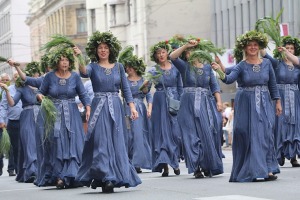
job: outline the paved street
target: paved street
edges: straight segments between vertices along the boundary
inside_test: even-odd
[[[293,200],[300,199],[300,168],[292,168],[288,161],[285,166],[281,168],[281,174],[278,175],[279,179],[277,181],[269,182],[241,183],[228,183],[232,162],[231,150],[224,150],[225,157],[224,162],[225,174],[211,178],[195,179],[192,175],[188,175],[184,163],[180,163],[181,175],[176,177],[170,169],[170,176],[165,178],[161,178],[161,174],[157,173],[144,172],[140,176],[143,182],[142,184],[135,188],[117,188],[113,194],[105,194],[101,193],[101,189],[94,190],[85,187],[74,189],[58,190],[54,187],[38,188],[32,184],[20,183],[15,182],[13,177],[9,177],[6,171],[0,178],[0,200],[17,200],[21,199],[36,200],[34,199],[51,200],[69,199],[76,200],[104,199],[119,200],[135,200],[139,199],[146,200],[231,200],[264,200],[268,199],[277,200]]]

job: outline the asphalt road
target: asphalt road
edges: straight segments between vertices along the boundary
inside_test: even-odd
[[[140,176],[143,183],[135,188],[116,188],[114,193],[110,194],[103,194],[100,189],[94,190],[86,187],[73,189],[58,190],[54,187],[48,187],[40,188],[28,183],[17,183],[12,176],[10,178],[6,172],[0,177],[0,200],[49,200],[58,200],[62,199],[83,200],[97,199],[106,200],[136,200],[138,199],[147,200],[233,200],[296,200],[300,199],[300,168],[292,168],[288,160],[283,168],[281,166],[281,173],[278,175],[279,179],[275,181],[267,182],[237,183],[228,183],[232,162],[231,150],[225,150],[224,153],[226,157],[223,161],[224,165],[225,173],[221,175],[211,178],[195,179],[192,175],[187,173],[184,162],[180,162],[181,175],[177,176],[170,170],[170,177],[161,177],[161,173],[154,173],[144,170]],[[6,171],[7,160],[4,169]]]

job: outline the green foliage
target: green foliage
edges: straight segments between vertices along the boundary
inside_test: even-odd
[[[25,72],[27,76],[32,76],[36,73],[41,74],[40,67],[40,63],[35,61],[28,63],[25,68]]]
[[[75,69],[75,57],[73,51],[73,49],[69,48],[56,48],[52,50],[51,51],[48,56],[49,60],[48,61],[49,64],[52,69],[57,69],[59,62],[61,59],[61,57],[65,57],[68,58],[70,67],[70,71],[74,69]]]
[[[158,83],[160,78],[163,74],[164,73],[160,70],[158,65],[156,65],[155,68],[156,69],[150,72],[147,72],[145,76],[144,74],[144,78],[150,82],[156,84]]]
[[[238,63],[242,61],[243,59],[243,50],[242,50],[238,48],[234,48],[234,58],[236,59],[236,63]]]
[[[209,63],[209,64],[213,62],[213,58],[212,57],[209,53],[209,52],[201,50],[195,50],[193,51],[192,51],[189,57],[188,62],[192,65],[196,60],[201,63]]]
[[[7,62],[8,59],[5,58],[0,56],[0,62]]]
[[[18,77],[15,82],[15,86],[18,87],[24,87],[25,86],[25,82],[19,77]]]
[[[48,138],[51,131],[52,130],[53,130],[57,115],[57,111],[55,106],[53,102],[47,97],[44,97],[41,104],[41,109],[42,111],[45,115],[44,125],[45,131],[45,139],[47,139]]]
[[[272,18],[267,16],[263,18],[258,20],[255,25],[255,30],[260,31],[258,32],[266,33],[274,42],[276,46],[277,47],[282,46],[282,38],[280,34],[280,28],[279,19],[283,12],[283,9],[281,9],[281,10],[278,14],[275,19]],[[282,59],[284,57],[282,53],[281,53],[279,57]]]
[[[244,34],[240,35],[236,40],[235,47],[236,48],[242,51],[247,46],[249,42],[254,41],[258,42],[259,47],[262,49],[266,48],[268,44],[268,39],[266,35],[266,34],[253,30],[251,31],[249,31]]]
[[[9,155],[9,154],[11,146],[10,138],[6,129],[7,128],[3,128],[2,137],[0,139],[0,154],[5,154],[7,158]]]
[[[178,34],[174,35],[169,41],[170,46],[171,44],[172,49],[176,49],[182,46],[188,42],[189,41],[185,38],[184,37],[184,36]]]
[[[109,61],[110,63],[114,63],[117,61],[118,55],[121,49],[121,45],[119,41],[110,31],[101,33],[98,31],[97,31],[93,33],[93,34],[89,39],[86,49],[87,54],[92,62],[98,62],[99,58],[97,53],[97,49],[100,44],[103,43],[107,44],[109,48]]]

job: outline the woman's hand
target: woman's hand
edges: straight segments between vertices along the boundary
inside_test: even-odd
[[[148,109],[147,112],[147,117],[150,118],[151,118],[152,110],[153,109]]]
[[[282,110],[281,101],[279,98],[277,101],[276,99],[276,115],[278,116],[282,114]]]
[[[86,121],[88,122],[90,117],[90,113],[91,107],[90,106],[86,106],[85,110],[86,108]]]
[[[0,87],[6,92],[8,92],[8,88],[6,84],[2,83],[0,83]]]
[[[195,46],[199,44],[200,43],[196,40],[189,40],[188,43],[185,44],[187,48],[190,48]]]
[[[223,106],[222,102],[218,101],[216,102],[217,110],[218,112],[222,112],[223,110]]]
[[[82,54],[81,50],[76,46],[74,47],[73,48],[74,52],[76,56]]]
[[[211,65],[212,69],[215,71],[221,68],[219,64],[216,62],[212,62]]]
[[[280,52],[286,52],[286,48],[284,47],[277,47],[277,50]]]
[[[6,62],[12,67],[17,67],[19,65],[15,65],[16,62],[14,60],[10,59]]]
[[[138,118],[138,113],[135,108],[135,107],[131,108],[130,107],[131,115],[131,119],[134,120]]]
[[[36,97],[39,102],[43,102],[42,101],[44,97],[45,96],[41,94],[37,94]]]

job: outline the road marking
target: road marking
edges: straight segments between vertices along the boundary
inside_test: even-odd
[[[228,195],[224,196],[221,196],[207,197],[193,198],[196,200],[269,200],[271,199],[259,198],[254,197],[239,195]]]

